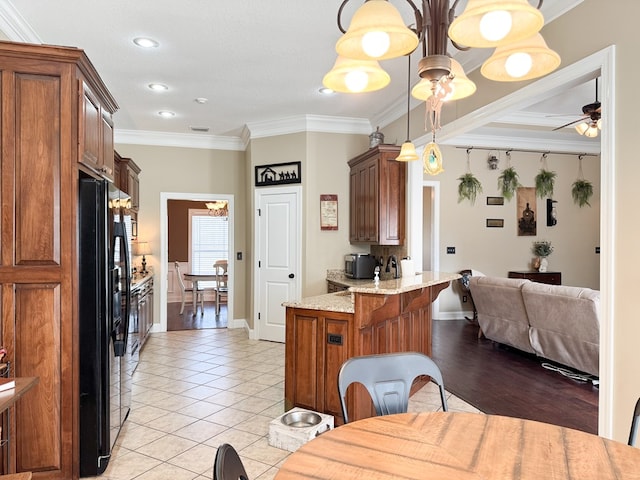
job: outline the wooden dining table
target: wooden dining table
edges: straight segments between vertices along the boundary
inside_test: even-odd
[[[436,412],[432,413],[411,413],[372,417],[340,426],[313,439],[291,454],[281,467],[275,478],[279,480],[298,479],[399,479],[498,480],[548,480],[571,479],[581,480],[640,479],[640,450],[615,441],[569,428],[516,418],[472,413]]]
[[[188,273],[184,273],[183,278],[188,281],[192,282],[193,286],[192,291],[192,296],[193,316],[197,315],[197,293],[200,288],[199,285],[200,282],[211,281],[216,281],[217,279],[215,272],[192,272]]]

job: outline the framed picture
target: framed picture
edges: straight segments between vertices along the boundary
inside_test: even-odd
[[[518,236],[535,236],[537,233],[536,191],[535,187],[519,187],[517,190],[517,214]]]
[[[486,227],[491,228],[503,228],[504,226],[504,219],[486,219]]]
[[[284,184],[301,183],[301,162],[291,162],[289,163],[285,163],[257,166],[255,166],[255,186],[268,186]]]
[[[338,230],[338,199],[337,195],[331,194],[320,195],[320,222],[321,230]]]
[[[486,196],[486,205],[496,206],[500,206],[504,205],[504,197],[492,197],[488,196],[487,198]]]

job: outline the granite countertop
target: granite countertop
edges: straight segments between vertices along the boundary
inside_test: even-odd
[[[299,301],[283,303],[283,306],[350,313],[354,313],[353,298],[354,293],[393,295],[448,282],[462,277],[457,273],[435,272],[428,271],[409,276],[394,279],[380,280],[377,286],[373,280],[355,280],[344,277],[339,279],[335,276],[328,275],[328,279],[349,287],[347,291],[327,294],[304,298]]]

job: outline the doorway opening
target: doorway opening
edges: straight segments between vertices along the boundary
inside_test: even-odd
[[[167,193],[163,192],[161,196],[160,229],[161,242],[160,275],[160,324],[156,327],[156,331],[180,330],[208,328],[224,328],[233,324],[234,232],[234,196],[222,194]],[[215,272],[214,263],[226,259],[227,271],[225,276],[227,291],[220,298],[220,309],[216,308],[217,295],[214,286]],[[206,276],[198,280],[198,290],[203,290],[203,300],[198,293],[196,297],[196,308],[193,307],[193,291],[188,289],[184,293],[184,308],[181,278],[186,289],[192,288],[194,283],[188,281],[191,277],[185,278],[185,274],[197,274]],[[214,212],[207,208],[206,203],[225,204],[227,210]]]

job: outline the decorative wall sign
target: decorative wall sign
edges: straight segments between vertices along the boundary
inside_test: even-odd
[[[504,219],[486,219],[486,227],[491,228],[503,228],[504,226]]]
[[[518,236],[535,236],[537,233],[536,195],[536,189],[533,187],[519,187],[517,190],[517,210]]]
[[[486,199],[486,205],[496,206],[499,205],[499,206],[504,205],[504,197],[498,196],[500,197],[492,197],[488,196]]]
[[[324,194],[320,196],[320,218],[321,230],[338,230],[338,196],[333,194]]]
[[[284,163],[268,165],[255,166],[255,186],[267,186],[284,184],[301,183],[301,162],[292,162],[290,163]]]

